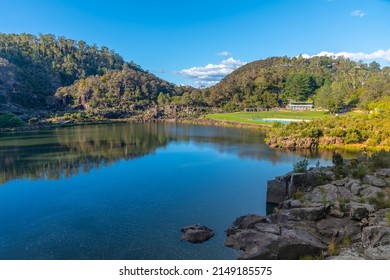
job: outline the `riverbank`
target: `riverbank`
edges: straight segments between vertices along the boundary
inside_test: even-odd
[[[89,125],[94,125],[116,123],[136,123],[159,122],[166,122],[170,123],[175,122],[184,124],[199,125],[203,125],[219,127],[225,127],[246,128],[253,129],[266,130],[270,129],[271,125],[269,124],[258,124],[242,123],[230,121],[220,121],[206,118],[204,117],[190,118],[168,118],[163,119],[153,118],[141,118],[137,117],[122,119],[115,119],[93,120],[81,120],[49,121],[45,120],[39,123],[35,124],[28,124],[24,126],[9,128],[0,128],[0,133],[5,133],[22,132],[38,130],[49,129],[53,129],[61,127],[67,127]]]
[[[302,143],[308,142],[303,140],[308,139],[316,143],[315,148],[320,148],[343,149],[357,151],[374,151],[385,150],[390,151],[390,115],[382,114],[383,115],[361,114],[350,116],[335,116],[327,118],[314,120],[310,122],[296,122],[285,125],[274,125],[268,132],[266,141],[271,147],[278,148],[286,148],[295,149],[312,148]]]
[[[323,137],[304,137],[298,138],[285,136],[283,137],[270,137],[269,134],[265,141],[271,148],[284,149],[296,150],[307,149],[313,150],[320,149],[337,150],[341,150],[357,152],[377,152],[382,150],[386,151],[390,151],[390,147],[381,145],[373,146],[361,143],[345,144],[342,138],[333,136],[334,137],[321,136]]]
[[[0,128],[0,133],[6,133],[22,131],[31,131],[41,129],[51,129],[59,127],[66,127],[80,125],[88,125],[114,123],[174,122],[196,125],[206,125],[220,127],[231,127],[261,130],[267,132],[266,142],[271,148],[296,150],[301,149],[320,149],[356,151],[364,151],[373,152],[383,150],[390,151],[390,143],[387,138],[382,141],[377,140],[380,129],[386,129],[378,127],[379,130],[373,131],[370,136],[369,130],[361,132],[353,128],[344,127],[322,128],[316,128],[318,125],[307,124],[310,118],[316,123],[320,120],[313,120],[318,117],[318,113],[307,115],[306,119],[297,119],[301,117],[301,113],[290,119],[284,119],[292,122],[286,125],[276,122],[245,122],[236,118],[232,120],[222,118],[220,119],[210,117],[215,115],[222,116],[246,116],[260,113],[235,113],[225,114],[203,115],[199,117],[181,117],[161,118],[150,116],[139,115],[128,118],[112,119],[67,118],[54,118],[39,120],[31,124],[24,126],[9,128]],[[293,112],[262,112],[262,115],[266,114],[278,116],[293,115]],[[332,123],[332,119],[324,119],[325,113],[321,112],[321,122]],[[363,137],[369,138],[363,141]],[[325,136],[323,130],[327,131]],[[359,143],[352,142],[359,140]]]
[[[232,227],[228,229],[225,245],[242,251],[239,259],[386,259],[390,259],[390,153],[381,152],[368,158],[364,158],[346,161],[339,157],[335,167],[320,167],[312,168],[303,173],[289,173],[268,181],[267,200],[278,205],[273,212],[265,217],[252,214],[237,218]]]

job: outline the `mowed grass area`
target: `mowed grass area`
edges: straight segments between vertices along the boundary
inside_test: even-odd
[[[311,120],[320,118],[324,118],[330,116],[328,112],[322,111],[269,111],[263,112],[242,112],[228,113],[212,114],[206,115],[206,118],[216,120],[243,123],[262,124],[266,124],[270,125],[270,122],[263,121],[262,123],[261,119],[282,119]]]

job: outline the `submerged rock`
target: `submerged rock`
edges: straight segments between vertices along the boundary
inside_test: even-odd
[[[215,234],[212,230],[205,226],[199,225],[189,225],[191,226],[184,227],[180,230],[185,234],[182,235],[180,239],[186,241],[193,243],[202,243],[208,240],[214,236]]]

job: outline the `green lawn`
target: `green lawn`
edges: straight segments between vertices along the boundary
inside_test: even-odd
[[[298,111],[300,112],[294,111],[283,111],[277,112],[270,111],[266,112],[238,112],[232,113],[210,114],[205,117],[207,118],[216,120],[227,121],[245,123],[270,124],[270,122],[262,122],[261,119],[273,118],[278,119],[289,119],[306,120],[310,120],[319,118],[323,118],[329,116],[329,113],[321,111]]]

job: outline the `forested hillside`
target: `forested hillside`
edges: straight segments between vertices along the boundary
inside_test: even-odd
[[[370,103],[379,101],[384,97],[390,95],[390,67],[385,67],[381,69],[379,64],[375,62],[368,64],[361,62],[356,62],[343,58],[322,57],[302,58],[274,57],[246,64],[227,76],[219,83],[213,87],[203,92],[209,106],[216,106],[223,107],[227,111],[233,111],[248,107],[270,108],[287,103],[288,99],[299,101],[314,101],[316,105],[336,112],[345,105],[366,109]]]
[[[50,104],[50,99],[59,87],[64,86],[71,85],[75,80],[93,75],[102,75],[108,70],[122,70],[124,65],[135,71],[142,71],[138,66],[133,63],[124,62],[123,58],[112,50],[104,46],[100,48],[95,45],[90,46],[83,41],[77,41],[63,37],[59,37],[49,34],[45,34],[37,36],[26,34],[0,34],[0,104],[20,105],[26,108],[47,108]]]
[[[70,107],[76,107],[89,110],[95,109],[95,111],[128,112],[142,111],[157,104],[160,95],[160,103],[164,103],[166,99],[170,101],[170,97],[182,92],[182,89],[174,85],[156,77],[155,75],[145,72],[138,71],[130,68],[125,65],[122,70],[106,70],[103,75],[90,76],[84,79],[80,79],[70,86],[59,88],[55,96],[56,98],[64,101],[62,105]]]
[[[333,114],[346,106],[368,110],[374,102],[379,102],[390,95],[390,67],[382,67],[376,62],[367,64],[343,58],[317,57],[306,59],[302,57],[274,57],[249,63],[231,73],[215,86],[201,90],[190,87],[177,86],[161,79],[141,68],[133,62],[127,62],[118,54],[106,47],[91,46],[84,42],[47,34],[36,36],[25,34],[0,34],[0,112],[17,112],[24,109],[41,109],[56,113],[71,110],[108,111],[129,113],[120,115],[129,115],[139,113],[156,105],[177,105],[208,108],[218,108],[225,111],[235,111],[250,107],[267,109],[275,107],[285,106],[288,100],[301,101],[314,101],[316,106],[328,109]]]

